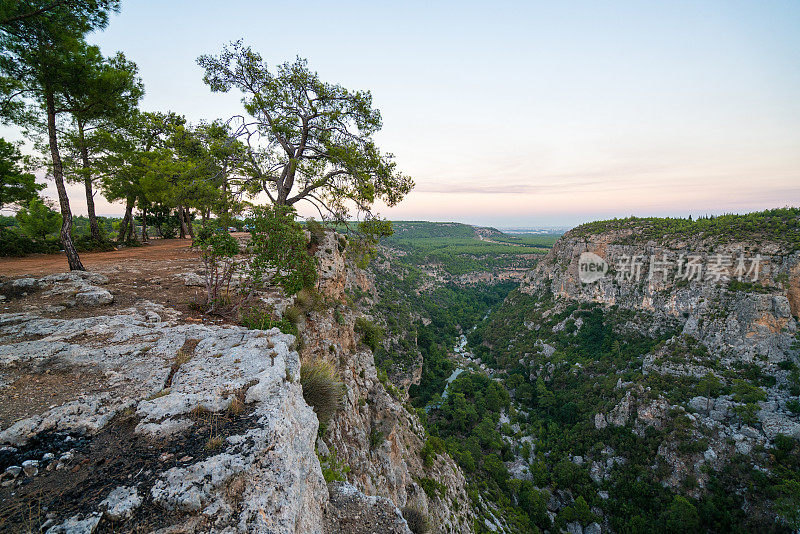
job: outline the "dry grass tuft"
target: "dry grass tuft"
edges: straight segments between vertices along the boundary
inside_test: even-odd
[[[324,425],[342,407],[345,390],[343,383],[337,378],[335,369],[328,363],[322,360],[316,360],[302,364],[300,376],[304,399],[316,411],[320,424]]]

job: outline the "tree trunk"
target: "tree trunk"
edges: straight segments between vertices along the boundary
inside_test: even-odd
[[[142,222],[141,239],[142,243],[146,242],[148,240],[147,227],[147,213],[145,208],[143,208],[142,211]]]
[[[133,241],[136,239],[135,230],[135,222],[133,219],[132,214],[131,216],[128,227],[128,235],[126,240],[129,241]]]
[[[184,216],[184,208],[181,206],[179,206],[178,211],[178,216],[180,227],[180,239],[185,239],[187,234],[187,230],[186,223]]]
[[[63,176],[63,168],[58,147],[54,96],[52,90],[46,89],[46,105],[49,143],[53,165],[53,174],[56,185],[62,217],[62,224],[60,236],[67,258],[70,270],[85,270],[81,262],[77,251],[74,246],[71,235],[72,227],[72,216]]]
[[[128,229],[132,224],[132,216],[133,202],[127,199],[126,204],[126,209],[124,217],[121,223],[118,231],[117,242],[122,243],[126,238],[126,234],[128,233]]]
[[[220,212],[220,216],[222,223],[225,227],[229,227],[230,223],[228,215],[229,208],[228,207],[228,182],[227,178],[223,178],[222,187],[222,203]],[[225,176],[227,176],[227,169],[225,169]]]
[[[190,212],[189,208],[185,208],[184,212],[186,219],[186,223],[188,235],[193,239],[194,235],[192,223],[190,216]]]
[[[88,149],[86,145],[84,131],[82,122],[78,120],[78,128],[81,146],[80,150],[82,161],[82,167],[84,171],[84,181],[86,196],[88,217],[92,239],[98,242],[102,240],[96,215],[92,189],[92,181],[90,173],[90,166],[88,154]]]

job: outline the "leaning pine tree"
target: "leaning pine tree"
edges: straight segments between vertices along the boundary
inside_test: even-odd
[[[246,186],[251,194],[265,192],[275,206],[292,206],[301,201],[312,203],[324,219],[344,220],[349,216],[348,207],[354,207],[361,214],[370,218],[374,202],[381,201],[389,206],[397,204],[413,187],[413,181],[398,171],[391,154],[381,154],[372,137],[382,126],[380,112],[372,107],[372,95],[367,91],[353,91],[320,80],[318,74],[309,70],[306,61],[299,58],[293,63],[284,63],[271,72],[259,54],[239,41],[225,47],[219,56],[203,55],[197,61],[205,70],[204,80],[214,92],[228,92],[234,87],[243,93],[243,104],[249,117],[238,117],[238,135],[247,146],[244,165],[248,178]]]

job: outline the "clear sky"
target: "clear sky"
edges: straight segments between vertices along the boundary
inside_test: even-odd
[[[272,64],[304,56],[323,79],[353,89],[370,89],[385,122],[378,139],[381,148],[396,155],[400,168],[415,179],[417,187],[400,206],[380,213],[394,219],[452,220],[493,225],[571,224],[600,217],[738,212],[800,204],[800,0],[643,1],[391,2],[303,2],[152,0],[123,0],[123,9],[106,31],[91,38],[109,55],[120,49],[138,64],[147,89],[144,110],[173,110],[194,121],[240,114],[239,96],[210,93],[194,60],[202,53],[218,53],[224,43],[242,38]],[[86,212],[79,188],[71,194],[77,213]],[[122,209],[99,202],[100,214],[118,214]]]

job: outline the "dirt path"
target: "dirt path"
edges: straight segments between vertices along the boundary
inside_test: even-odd
[[[190,250],[191,240],[172,239],[174,240],[154,240],[141,247],[129,248],[108,252],[81,253],[79,257],[87,270],[101,269],[117,266],[122,266],[129,261],[158,263],[178,257],[189,258],[198,255]],[[19,258],[0,258],[0,275],[14,278],[26,275],[41,276],[68,271],[66,257],[62,254],[38,254]]]

